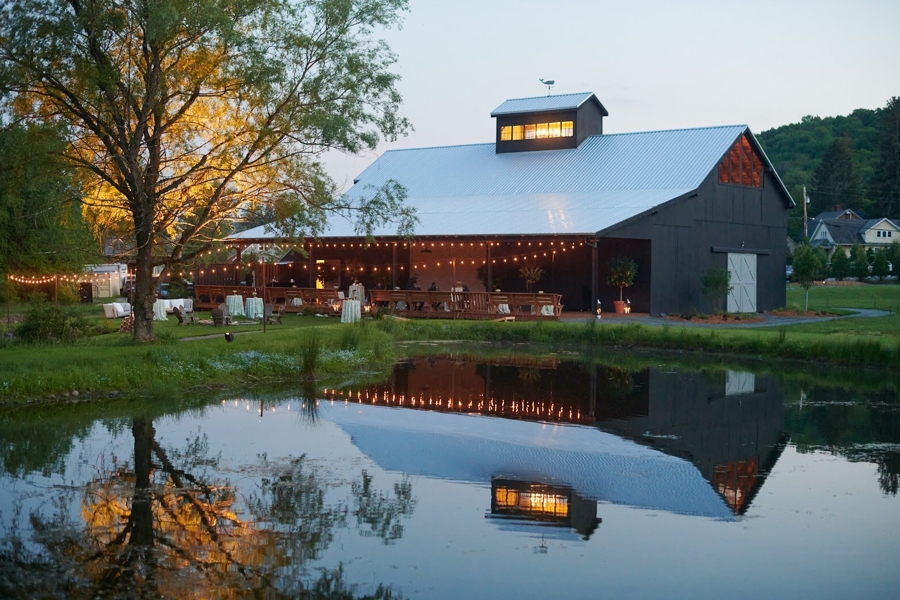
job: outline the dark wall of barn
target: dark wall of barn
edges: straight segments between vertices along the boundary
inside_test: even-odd
[[[577,111],[577,118],[575,122],[575,137],[579,146],[588,136],[603,134],[603,115],[593,102],[590,101],[583,104]]]
[[[713,313],[721,309],[712,300],[702,294],[701,276],[710,268],[727,268],[727,252],[714,252],[713,248],[757,254],[757,311],[762,312],[784,307],[786,298],[784,268],[786,260],[787,207],[772,173],[765,173],[763,188],[756,188],[718,183],[718,169],[713,169],[695,193],[672,201],[640,219],[609,231],[608,237],[652,240],[652,277],[648,311],[655,316],[661,313]],[[643,312],[645,308],[635,306],[633,310]],[[637,278],[642,281],[640,270]]]

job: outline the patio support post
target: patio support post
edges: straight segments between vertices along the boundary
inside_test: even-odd
[[[594,309],[594,304],[598,299],[598,283],[597,279],[598,263],[598,239],[586,242],[591,248],[591,259],[592,264],[591,279],[592,298],[591,303],[586,309],[590,313],[592,313]]]
[[[492,276],[492,270],[491,247],[492,243],[488,241],[487,246],[486,254],[487,276],[487,291],[489,292],[493,291]]]
[[[308,254],[308,263],[309,279],[308,283],[309,287],[315,289],[316,287],[316,265],[314,257],[314,244],[310,244],[310,248]]]
[[[391,289],[397,288],[397,244],[395,241],[393,245],[392,256],[392,282]]]

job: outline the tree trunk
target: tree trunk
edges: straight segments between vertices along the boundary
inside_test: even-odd
[[[130,519],[133,526],[129,543],[133,546],[152,546],[154,538],[151,489],[150,478],[152,470],[151,457],[151,450],[155,434],[155,430],[150,419],[143,417],[134,418],[132,430],[134,439],[135,488]]]
[[[135,225],[137,248],[134,293],[134,303],[132,307],[132,313],[134,318],[133,335],[133,340],[145,342],[154,340],[153,306],[156,299],[156,284],[153,280],[153,270],[152,255],[153,237],[151,231],[152,223],[150,219],[142,219],[135,217]]]

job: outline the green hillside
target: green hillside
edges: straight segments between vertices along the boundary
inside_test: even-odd
[[[813,216],[823,211],[839,208],[851,208],[865,212],[870,217],[900,217],[900,174],[896,171],[900,156],[900,99],[893,97],[883,109],[858,109],[845,116],[828,117],[806,116],[799,122],[760,132],[757,137],[798,206],[789,219],[789,232],[796,238],[802,230],[802,188],[805,184],[810,198],[809,214]]]

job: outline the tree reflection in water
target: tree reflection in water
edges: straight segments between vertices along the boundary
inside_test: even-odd
[[[403,535],[401,519],[411,515],[415,502],[408,479],[396,485],[392,496],[374,489],[372,477],[363,470],[360,481],[351,483],[351,500],[328,503],[324,492],[330,485],[304,457],[292,459],[285,465],[261,459],[257,489],[241,493],[219,474],[209,474],[219,458],[210,456],[206,436],[199,433],[181,450],[166,451],[158,442],[151,418],[140,417],[133,419],[134,467],[103,457],[99,474],[82,488],[65,491],[52,518],[32,513],[30,520],[39,552],[23,540],[7,538],[0,550],[0,595],[5,597],[132,598],[235,598],[247,596],[306,598],[357,598],[343,579],[343,569],[309,571],[308,561],[319,558],[334,538],[335,529],[345,527],[352,502],[359,527],[367,535],[378,535],[388,544]],[[64,507],[73,502],[80,505],[82,522],[73,522]],[[379,586],[370,598],[397,598],[388,587]]]

